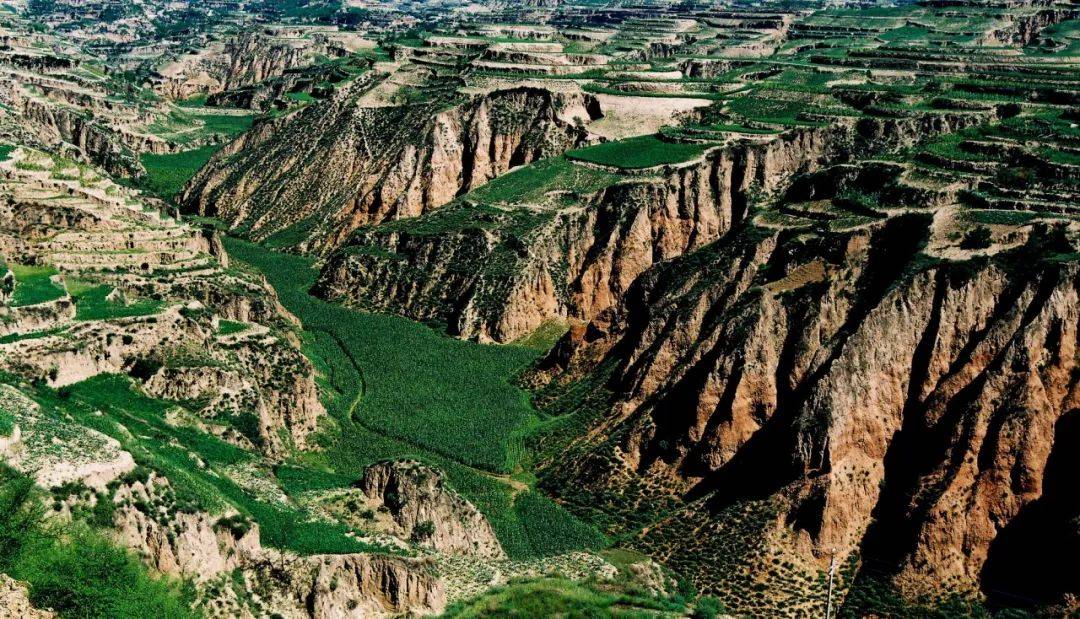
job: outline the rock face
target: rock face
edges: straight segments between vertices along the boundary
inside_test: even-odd
[[[0,573],[0,618],[7,619],[51,619],[57,616],[52,611],[37,609],[30,603],[29,596],[26,586],[12,579],[6,575]]]
[[[984,35],[985,44],[1012,45],[1028,46],[1036,41],[1042,31],[1056,24],[1069,19],[1073,19],[1080,15],[1080,11],[1073,8],[1053,7],[1055,8],[1044,8],[1028,13],[1009,17],[1001,26]]]
[[[531,332],[549,320],[589,321],[619,301],[635,279],[653,265],[693,251],[719,239],[745,220],[751,194],[769,194],[783,187],[794,175],[877,149],[901,148],[932,134],[953,132],[980,120],[982,116],[956,114],[907,119],[871,119],[837,123],[827,128],[798,130],[769,141],[749,141],[713,150],[698,162],[657,170],[655,177],[642,175],[573,200],[570,207],[535,208],[528,204],[512,214],[501,211],[465,219],[466,224],[444,224],[435,213],[430,226],[385,226],[361,229],[342,250],[330,255],[315,291],[324,297],[350,300],[378,310],[396,312],[417,320],[437,319],[446,322],[454,334],[482,341],[508,342]],[[454,208],[465,215],[476,210],[467,202]]]
[[[549,461],[545,483],[552,488],[583,488],[581,509],[634,511],[677,495],[689,511],[715,515],[768,498],[779,511],[762,522],[759,537],[795,555],[825,563],[830,555],[861,557],[865,579],[886,576],[907,593],[993,591],[1007,581],[1011,592],[1051,600],[1075,592],[1075,584],[1040,568],[1025,576],[1018,560],[1027,555],[1022,545],[1075,525],[1077,502],[1062,496],[1061,468],[1074,459],[1076,433],[1080,272],[1076,264],[1036,259],[1048,245],[1070,250],[1061,227],[1036,230],[1028,245],[994,259],[956,265],[920,262],[919,253],[930,232],[927,216],[901,216],[879,226],[809,242],[795,233],[750,228],[707,249],[648,272],[613,310],[566,337],[547,362],[576,376],[599,369],[613,398],[572,452]],[[694,555],[695,539],[682,538],[677,517],[652,528],[637,543],[660,556]],[[639,488],[637,505],[626,505],[620,489]],[[719,570],[699,583],[708,590],[725,578]]]
[[[445,594],[434,573],[433,566],[427,562],[380,555],[315,555],[289,566],[286,579],[294,608],[303,609],[300,615],[290,611],[289,607],[271,606],[281,608],[286,616],[297,616],[321,619],[380,617],[393,617],[405,614],[428,615],[441,613],[445,606]]]
[[[164,574],[188,576],[198,582],[205,582],[239,567],[260,551],[258,526],[253,524],[247,531],[239,534],[225,527],[215,525],[215,519],[203,512],[178,511],[170,484],[163,478],[152,475],[144,480],[134,480],[119,486],[109,499],[116,505],[113,520],[118,541],[146,559],[150,566]]]
[[[177,59],[161,68],[155,84],[155,90],[164,97],[181,100],[200,94],[213,94],[244,87],[278,76],[313,61],[317,55],[335,55],[343,50],[324,36],[306,38],[288,37],[277,37],[270,33],[259,31],[248,31],[239,35]]]
[[[490,525],[474,506],[447,487],[442,473],[418,462],[401,461],[376,464],[366,469],[360,484],[361,490],[380,507],[385,507],[400,528],[404,538],[410,538],[421,545],[443,552],[474,555],[489,558],[502,558],[504,553]]]
[[[288,237],[310,249],[333,248],[358,226],[425,213],[517,166],[573,148],[590,139],[584,124],[601,115],[597,101],[589,95],[557,93],[533,88],[515,88],[472,97],[465,101],[436,96],[403,106],[365,107],[357,103],[359,85],[339,90],[331,100],[273,122],[262,124],[218,153],[185,189],[181,200],[191,211],[220,217],[259,240],[289,230]]]

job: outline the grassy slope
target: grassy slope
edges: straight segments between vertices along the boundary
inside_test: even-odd
[[[71,420],[116,438],[140,463],[160,472],[170,479],[180,501],[194,508],[218,514],[225,503],[231,504],[260,524],[263,542],[267,545],[290,549],[303,554],[354,552],[378,549],[349,537],[347,527],[313,519],[303,510],[254,497],[215,470],[227,466],[259,461],[260,457],[193,428],[172,426],[164,421],[167,412],[179,404],[149,398],[134,389],[126,376],[99,376],[57,391],[43,390],[36,395],[46,413]]]
[[[589,194],[616,183],[622,179],[618,174],[574,164],[563,157],[553,157],[523,167],[495,179],[468,194],[466,200],[489,204],[502,203],[524,204],[543,200],[549,192],[558,191],[571,192],[577,194]]]
[[[255,245],[231,239],[226,242],[231,256],[262,270],[277,291],[284,305],[304,322],[308,353],[326,378],[331,411],[338,423],[337,431],[324,437],[325,452],[309,457],[311,463],[323,464],[345,479],[359,476],[365,466],[380,459],[410,457],[425,460],[447,471],[452,484],[488,516],[508,553],[519,557],[553,554],[572,549],[601,547],[605,542],[599,533],[570,516],[565,510],[529,488],[523,438],[539,423],[525,392],[512,385],[513,377],[539,354],[533,349],[487,346],[447,338],[421,325],[400,318],[363,313],[319,300],[306,293],[317,275],[306,258],[277,253]]]
[[[157,617],[161,619],[185,619],[199,616],[190,607],[192,599],[190,590],[175,582],[150,576],[147,569],[135,556],[115,546],[98,533],[76,524],[44,521],[38,490],[29,479],[4,468],[0,473],[0,571],[28,584],[31,601],[38,607],[54,609],[61,617]]]

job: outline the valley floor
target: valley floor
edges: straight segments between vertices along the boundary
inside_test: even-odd
[[[447,472],[452,485],[487,516],[510,558],[540,557],[607,546],[605,537],[532,488],[533,481],[523,443],[525,436],[541,422],[525,391],[514,385],[515,376],[539,355],[539,351],[517,346],[491,346],[451,339],[423,325],[400,318],[362,312],[313,297],[306,292],[317,276],[310,259],[276,252],[244,241],[229,238],[225,243],[231,256],[265,275],[285,307],[304,323],[305,351],[321,371],[335,428],[327,428],[321,437],[322,451],[298,456],[308,465],[331,469],[345,485],[372,463],[386,459],[417,458]]]

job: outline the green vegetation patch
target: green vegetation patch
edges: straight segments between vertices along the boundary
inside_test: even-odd
[[[0,472],[0,571],[29,585],[30,600],[36,607],[52,609],[64,618],[103,617],[157,617],[163,619],[185,619],[199,616],[191,607],[194,599],[192,590],[175,581],[153,577],[139,560],[128,552],[115,546],[102,535],[80,524],[45,521],[39,491],[30,479],[6,469]]]
[[[646,594],[593,583],[578,583],[560,578],[546,578],[515,582],[494,589],[475,599],[455,604],[448,608],[444,617],[450,619],[530,617],[605,617],[630,618],[686,616],[686,606],[682,601],[651,597]]]
[[[170,199],[180,193],[186,183],[208,162],[211,157],[221,146],[209,145],[199,148],[177,153],[160,155],[145,153],[140,158],[146,173],[141,183],[143,188],[165,199]]]
[[[316,519],[304,509],[255,496],[232,481],[223,468],[239,465],[255,465],[261,460],[256,455],[191,427],[169,425],[165,422],[166,414],[180,404],[150,398],[136,389],[127,377],[104,375],[56,391],[42,390],[37,395],[45,413],[59,415],[113,437],[143,465],[158,472],[169,479],[176,491],[177,501],[188,509],[219,513],[229,504],[259,524],[263,544],[305,554],[362,552],[382,549],[355,539],[352,530],[340,524]]]
[[[243,332],[249,329],[251,326],[246,323],[228,320],[221,320],[219,324],[218,334],[222,336],[227,336]]]
[[[345,347],[347,357],[358,366],[363,381],[349,412],[356,421],[404,441],[414,442],[423,448],[494,473],[510,473],[519,466],[520,442],[514,439],[536,419],[525,392],[512,384],[514,377],[534,359],[538,353],[523,348],[487,346],[448,338],[422,325],[401,318],[363,313],[320,300],[306,293],[316,274],[309,259],[271,252],[249,244],[232,241],[228,249],[239,259],[256,266],[269,278],[288,309],[301,318],[306,328],[328,332]]]
[[[355,481],[353,477],[310,468],[303,468],[292,466],[282,465],[275,468],[275,475],[284,490],[291,495],[312,491],[327,490],[349,486]]]
[[[20,341],[38,339],[62,333],[66,331],[66,327],[59,327],[51,329],[34,331],[30,332],[13,333],[0,337],[0,344],[8,344]]]
[[[0,437],[6,437],[11,436],[14,431],[16,423],[14,415],[6,409],[0,408]]]
[[[584,524],[548,498],[537,492],[526,492],[517,497],[514,506],[514,510],[520,522],[528,524],[526,530],[530,546],[537,555],[550,556],[581,549],[599,550],[605,546],[604,539],[593,526]]]
[[[172,141],[182,144],[188,144],[216,136],[231,139],[250,129],[254,122],[255,116],[247,113],[230,113],[216,112],[211,108],[175,108],[165,117],[160,119],[149,128],[152,132]]]
[[[508,555],[519,558],[539,556],[575,549],[604,547],[608,541],[594,528],[575,519],[561,507],[532,490],[524,470],[528,463],[523,441],[539,421],[526,393],[513,384],[517,373],[536,358],[540,352],[517,346],[486,346],[448,338],[424,326],[398,317],[373,315],[324,301],[307,294],[317,275],[310,259],[276,252],[228,237],[225,242],[231,256],[264,272],[285,307],[304,323],[305,351],[321,376],[320,383],[337,426],[319,437],[321,452],[305,454],[295,468],[278,468],[279,479],[289,493],[346,486],[374,462],[391,459],[416,459],[446,471],[450,485],[487,516]]]
[[[491,203],[525,203],[541,201],[552,192],[567,192],[580,195],[591,194],[620,181],[620,176],[612,172],[577,165],[563,157],[554,157],[529,165],[497,178],[468,194],[467,198],[478,202]]]
[[[763,122],[786,125],[810,125],[815,124],[797,120],[799,114],[811,107],[803,101],[781,99],[754,95],[749,95],[733,99],[727,106],[728,111],[751,121]]]
[[[163,303],[155,300],[141,299],[129,302],[114,301],[107,298],[114,290],[111,286],[103,284],[99,285],[79,280],[68,282],[68,289],[76,305],[76,320],[104,320],[120,318],[152,315],[161,311]]]
[[[637,169],[684,162],[700,156],[710,147],[706,144],[673,142],[666,141],[654,134],[605,143],[581,149],[569,151],[566,156],[576,160],[627,169]]]
[[[55,283],[51,278],[59,273],[54,267],[10,264],[9,267],[14,275],[16,284],[10,304],[12,306],[28,306],[52,301],[63,297],[66,293],[63,287]]]
[[[290,100],[302,103],[312,103],[317,100],[309,93],[300,91],[300,92],[287,93],[285,97]]]

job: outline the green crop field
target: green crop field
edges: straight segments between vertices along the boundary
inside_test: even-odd
[[[129,303],[111,302],[105,298],[114,290],[110,285],[96,285],[90,282],[76,280],[68,282],[68,289],[76,305],[76,319],[81,320],[100,320],[149,315],[157,313],[161,310],[162,303],[154,300],[140,299]]]
[[[141,155],[141,161],[146,171],[146,175],[142,182],[143,187],[149,191],[163,198],[169,199],[175,196],[182,190],[184,185],[204,166],[213,154],[218,150],[219,146],[212,145],[172,154],[158,155],[148,153]]]
[[[207,133],[220,135],[228,139],[233,138],[250,129],[254,121],[254,116],[243,114],[204,114],[198,117],[204,123],[203,130]]]
[[[509,555],[527,557],[602,546],[607,543],[595,529],[580,522],[559,506],[531,489],[524,440],[540,421],[529,403],[528,394],[513,384],[514,376],[541,353],[519,346],[487,346],[448,338],[422,325],[401,318],[363,313],[315,298],[307,293],[317,274],[310,259],[274,252],[256,245],[230,238],[225,241],[231,256],[260,270],[275,288],[284,306],[303,321],[307,353],[324,378],[323,386],[338,427],[321,438],[323,452],[304,456],[306,468],[323,467],[342,481],[359,477],[367,465],[388,458],[416,458],[445,470],[452,486],[487,515]],[[321,476],[314,482],[301,475],[300,486],[335,479]],[[288,474],[294,486],[298,476],[294,470]]]
[[[22,306],[33,305],[55,300],[65,295],[65,290],[50,279],[59,272],[51,266],[36,266],[11,264],[9,267],[14,275],[16,283],[10,306]]]
[[[670,142],[661,139],[655,135],[648,135],[601,144],[568,152],[567,156],[572,159],[626,169],[645,168],[667,164],[681,163],[695,158],[703,154],[709,146],[705,144]]]
[[[536,420],[525,392],[510,384],[514,376],[537,356],[535,352],[524,348],[485,346],[448,338],[426,327],[403,319],[354,311],[316,299],[305,293],[314,276],[307,259],[232,245],[239,259],[262,267],[288,308],[302,318],[306,327],[330,332],[342,340],[363,373],[363,393],[350,414],[361,423],[394,437],[415,442],[426,449],[494,473],[512,473],[519,465],[521,439],[515,439]]]
[[[766,96],[749,95],[733,99],[728,105],[729,111],[748,120],[762,122],[788,125],[801,124],[811,124],[801,122],[797,120],[798,113],[812,106],[800,101],[793,101],[770,98]]]
[[[181,144],[187,144],[213,136],[220,136],[226,139],[230,139],[239,135],[251,127],[255,119],[254,115],[247,113],[226,113],[209,108],[173,108],[167,116],[161,118],[149,128],[153,133]]]
[[[491,181],[467,195],[467,199],[488,203],[528,203],[542,200],[549,192],[570,192],[576,194],[590,194],[618,182],[620,178],[618,174],[577,165],[563,157],[552,157],[521,168]]]

